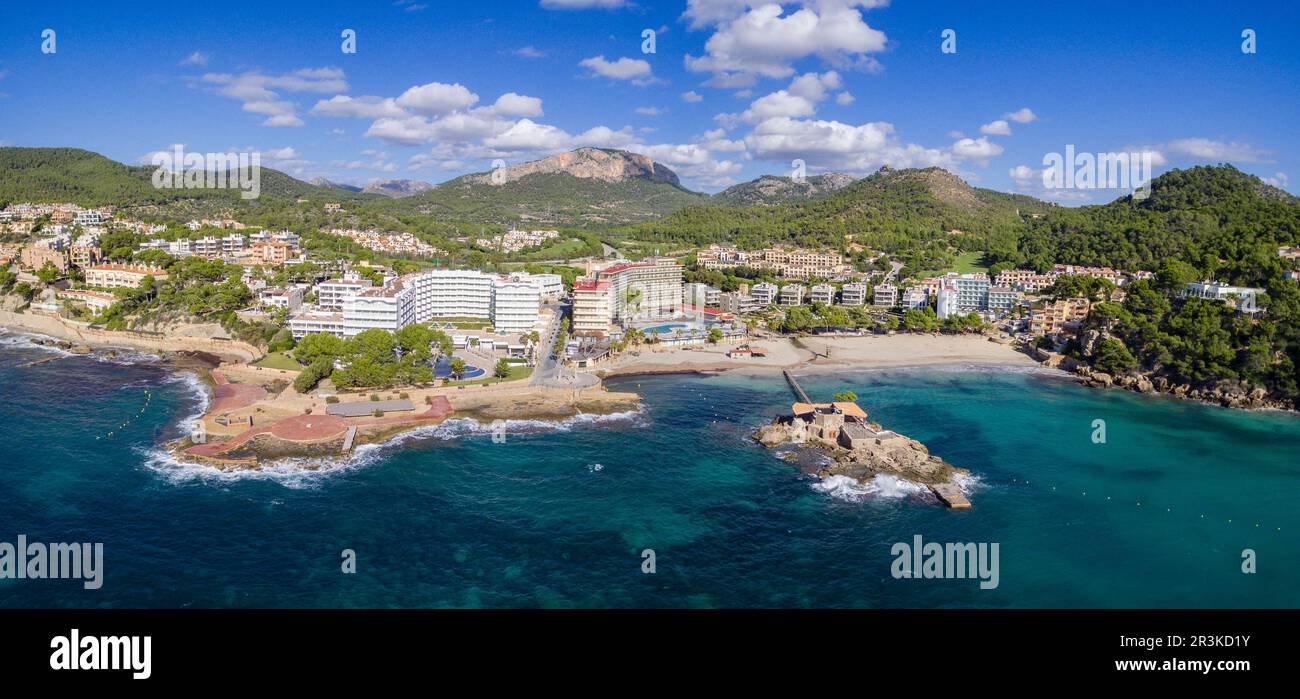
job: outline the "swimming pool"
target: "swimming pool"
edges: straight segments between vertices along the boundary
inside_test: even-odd
[[[691,327],[685,324],[665,324],[661,325],[643,328],[642,332],[647,335],[660,334],[670,334],[677,331],[686,329]]]
[[[434,368],[434,376],[437,378],[449,378],[451,375],[450,361],[444,356],[439,359]],[[480,378],[486,374],[486,370],[480,367],[466,364],[463,374],[456,380],[468,380]]]

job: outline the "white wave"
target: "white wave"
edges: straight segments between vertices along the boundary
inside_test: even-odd
[[[208,411],[211,400],[211,396],[207,388],[195,373],[190,371],[179,371],[170,373],[163,383],[168,384],[179,384],[189,396],[195,406],[192,412],[180,418],[172,425],[173,429],[179,429],[181,434],[188,434],[190,426],[204,416]]]
[[[924,485],[916,483],[889,474],[878,474],[869,481],[861,482],[851,477],[842,475],[833,475],[812,484],[813,489],[835,498],[851,502],[859,502],[875,498],[900,498],[923,494],[928,490]]]
[[[470,418],[453,418],[436,425],[423,426],[396,435],[380,443],[358,445],[350,455],[333,457],[294,457],[263,461],[255,468],[221,468],[210,463],[184,460],[161,447],[137,448],[143,458],[143,466],[175,484],[198,482],[221,484],[245,480],[272,481],[291,489],[318,487],[327,478],[374,464],[390,452],[409,442],[432,440],[446,441],[471,436],[492,434],[493,426]],[[577,415],[561,422],[549,422],[538,420],[506,420],[507,432],[567,431],[578,425],[591,425],[614,421],[633,421],[642,414],[640,410],[604,415]],[[206,404],[206,392],[196,378],[193,382],[203,391]]]
[[[964,495],[971,496],[976,490],[983,489],[984,485],[983,479],[979,476],[971,474],[964,474],[958,473],[953,475],[951,481],[961,490]]]

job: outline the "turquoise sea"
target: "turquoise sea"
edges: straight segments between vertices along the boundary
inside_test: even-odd
[[[643,393],[645,408],[637,414],[570,420],[560,426],[511,422],[504,444],[466,420],[427,429],[314,472],[288,461],[266,472],[231,475],[171,462],[156,447],[204,405],[194,378],[170,373],[142,356],[123,361],[67,356],[28,366],[53,354],[22,336],[0,332],[0,541],[102,541],[105,553],[104,587],[89,592],[78,581],[0,580],[1,607],[1297,607],[1300,596],[1300,416],[1234,411],[1167,398],[1088,389],[1048,372],[960,366],[806,376],[802,381],[814,398],[851,388],[875,420],[926,443],[934,453],[973,472],[971,511],[947,511],[917,488],[887,479],[862,487],[821,483],[749,440],[753,428],[788,408],[792,396],[780,376],[632,376],[609,384]],[[982,591],[975,580],[894,579],[890,547],[920,534],[926,542],[999,543],[998,588]],[[357,573],[345,576],[339,569],[344,548],[356,552]],[[1243,549],[1255,551],[1257,573],[1241,572]],[[655,573],[642,573],[644,549],[654,549]],[[1097,419],[1106,421],[1106,443],[1092,442]]]

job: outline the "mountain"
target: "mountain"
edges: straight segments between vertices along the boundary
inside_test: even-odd
[[[819,198],[850,185],[857,180],[852,175],[838,173],[806,177],[802,182],[795,182],[792,178],[767,175],[762,176],[752,181],[733,186],[713,196],[713,202],[726,206],[743,206],[772,205]]]
[[[323,189],[334,189],[351,192],[363,192],[362,187],[341,183],[337,183],[323,177],[311,179],[310,184]]]
[[[0,202],[70,202],[83,206],[115,205],[120,207],[174,205],[183,205],[189,214],[203,208],[232,207],[251,208],[298,198],[361,201],[371,198],[362,194],[318,187],[301,181],[274,169],[262,167],[260,173],[260,199],[243,200],[237,188],[155,188],[151,180],[157,168],[153,166],[128,166],[87,150],[72,148],[28,148],[0,147]]]
[[[362,191],[367,193],[384,195],[393,198],[403,198],[431,190],[436,186],[428,182],[404,179],[395,179],[391,180],[377,181],[368,184]]]
[[[623,182],[634,179],[680,186],[679,179],[673,171],[646,156],[619,150],[584,147],[538,160],[512,166],[503,167],[488,173],[470,175],[471,181],[482,184],[505,185],[535,174],[564,174],[580,179],[591,179],[613,183]]]
[[[885,167],[870,176],[814,198],[767,205],[733,207],[721,206],[697,206],[675,212],[660,220],[622,228],[613,237],[655,243],[698,245],[727,241],[746,247],[761,247],[781,243],[804,246],[846,248],[850,243],[893,252],[915,251],[933,245],[940,249],[985,250],[996,243],[1012,249],[1027,217],[1049,211],[1053,206],[1029,197],[973,187],[940,167],[899,170]]]
[[[475,222],[496,223],[512,220],[575,226],[624,224],[653,219],[688,206],[708,203],[709,196],[685,190],[672,170],[643,155],[612,149],[580,148],[535,161],[467,175],[443,183],[431,190],[405,198],[392,204],[403,211],[437,215]]]
[[[1151,181],[1150,195],[1140,200],[1127,196],[1103,205],[1055,209],[1041,218],[1030,221],[1015,250],[1001,256],[1009,262],[1042,268],[1056,262],[1155,270],[1165,260],[1176,259],[1188,262],[1203,275],[1243,284],[1255,284],[1277,270],[1277,247],[1300,245],[1300,199],[1226,164],[1168,171]]]

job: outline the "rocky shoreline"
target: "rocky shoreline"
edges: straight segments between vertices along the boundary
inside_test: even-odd
[[[837,475],[846,476],[865,483],[878,475],[889,475],[926,486],[950,483],[954,476],[969,474],[968,470],[957,467],[930,453],[925,445],[915,440],[889,432],[878,424],[868,422],[867,426],[880,433],[894,435],[886,439],[868,441],[851,449],[820,440],[807,443],[831,459],[830,463],[823,465],[815,472],[822,480]],[[801,444],[787,418],[778,418],[772,423],[761,427],[754,433],[754,439],[767,448],[773,449],[790,444]]]
[[[1233,380],[1224,380],[1201,386],[1173,381],[1163,376],[1140,373],[1132,373],[1115,376],[1097,370],[1080,362],[1073,369],[1081,384],[1096,388],[1120,388],[1147,394],[1165,394],[1230,408],[1257,410],[1269,409],[1294,411],[1298,408],[1293,401],[1271,397],[1266,389],[1257,387],[1253,388]]]

